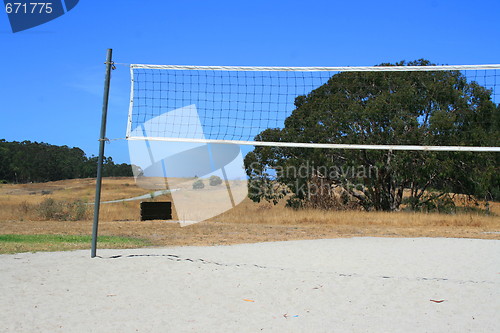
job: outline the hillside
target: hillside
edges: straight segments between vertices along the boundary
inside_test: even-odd
[[[398,212],[330,211],[310,210],[294,210],[280,205],[274,206],[267,203],[255,203],[247,199],[235,208],[210,220],[184,227],[169,221],[140,221],[140,201],[123,202],[102,205],[99,235],[135,237],[148,240],[153,246],[188,245],[207,245],[245,243],[286,240],[370,236],[395,237],[442,237],[500,239],[500,203],[490,203],[491,216],[476,212],[450,214]],[[0,234],[40,234],[91,235],[93,205],[84,204],[93,201],[95,180],[88,178],[33,184],[0,184]],[[102,201],[135,197],[149,192],[136,186],[133,178],[125,177],[103,179]],[[46,214],[59,205],[69,211],[66,216],[54,214],[48,219]],[[172,200],[168,194],[152,200],[165,201]],[[90,244],[82,244],[78,248],[87,248]]]

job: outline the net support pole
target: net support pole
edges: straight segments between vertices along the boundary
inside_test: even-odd
[[[100,131],[99,146],[99,152],[97,168],[96,187],[94,205],[94,212],[92,234],[91,254],[91,258],[96,257],[97,245],[98,227],[101,193],[102,177],[102,173],[106,135],[106,127],[108,103],[109,99],[109,94],[111,71],[113,63],[112,62],[112,49],[108,49],[107,52],[106,67],[104,83],[104,89],[102,109],[101,127]]]

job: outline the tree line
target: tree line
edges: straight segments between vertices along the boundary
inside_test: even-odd
[[[94,156],[87,157],[83,150],[77,147],[71,148],[67,146],[60,146],[43,143],[27,141],[17,142],[15,141],[9,142],[4,139],[0,139],[0,181],[13,183],[43,182],[79,178],[89,178],[96,177],[97,169],[97,162],[98,158]],[[103,177],[133,176],[131,165],[125,163],[117,164],[113,161],[111,157],[105,157],[103,164]]]

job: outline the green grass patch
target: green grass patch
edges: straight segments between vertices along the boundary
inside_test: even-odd
[[[83,235],[31,235],[9,234],[0,235],[0,254],[27,252],[52,251],[63,251],[81,249],[86,249],[90,248],[91,236]],[[128,237],[110,236],[98,236],[98,248],[136,248],[150,245],[150,242],[144,239]]]

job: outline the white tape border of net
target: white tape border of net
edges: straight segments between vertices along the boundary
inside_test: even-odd
[[[444,71],[455,70],[459,71],[466,70],[491,70],[500,69],[500,64],[470,65],[454,65],[432,66],[376,66],[344,67],[277,67],[241,66],[204,66],[182,65],[159,65],[137,64],[131,64],[130,69],[152,69],[175,70],[222,71],[291,71],[316,72],[320,71],[339,72],[368,72],[373,71],[378,72],[407,71]]]
[[[309,143],[291,142],[270,142],[254,141],[232,140],[199,139],[181,138],[157,137],[146,137],[128,136],[127,140],[159,141],[172,142],[202,143],[227,144],[261,146],[286,147],[307,148],[349,149],[385,150],[427,151],[457,151],[480,152],[500,152],[500,147],[459,146],[430,146],[408,145],[374,145],[352,144]]]

